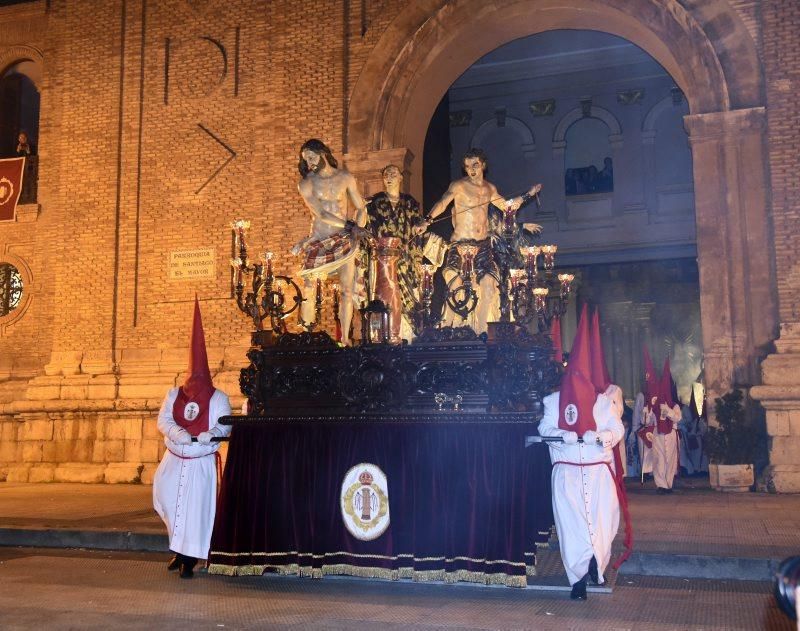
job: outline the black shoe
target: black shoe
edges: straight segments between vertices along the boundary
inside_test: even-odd
[[[666,494],[669,492],[667,489],[660,487],[657,488],[657,493],[661,495]]]
[[[183,561],[183,555],[176,553],[169,562],[167,566],[168,571],[174,571],[180,568]]]
[[[571,591],[570,598],[574,600],[587,600],[586,583],[584,578],[579,581],[573,585]]]
[[[593,556],[589,563],[588,572],[589,577],[595,585],[599,584],[599,575],[597,563],[596,558]]]
[[[673,488],[668,488],[663,490],[667,494],[671,494],[673,492]]]
[[[188,579],[194,577],[194,568],[197,562],[197,559],[190,557],[183,556],[183,561],[180,568],[180,578]]]

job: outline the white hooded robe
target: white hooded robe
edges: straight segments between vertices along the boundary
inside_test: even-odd
[[[621,394],[618,406],[611,405],[606,394],[600,394],[593,410],[598,433],[607,430],[613,435],[611,447],[605,448],[597,444],[582,444],[549,443],[551,461],[573,463],[569,464],[554,464],[551,478],[553,509],[561,555],[570,584],[576,583],[586,575],[592,555],[596,558],[600,583],[604,582],[603,574],[610,561],[613,541],[617,533],[620,519],[620,509],[615,482],[612,473],[614,469],[613,447],[624,437],[624,427],[621,420]],[[541,436],[564,436],[567,432],[558,427],[559,393],[554,393],[544,398],[544,416],[538,425]]]
[[[209,550],[216,509],[217,477],[215,452],[219,449],[219,443],[203,444],[194,442],[189,445],[178,444],[171,439],[183,428],[174,421],[172,410],[179,388],[172,388],[166,396],[158,417],[158,429],[163,435],[167,449],[155,473],[153,485],[153,503],[155,509],[167,526],[171,551],[199,559],[206,559]],[[232,414],[228,396],[216,389],[210,400],[209,417],[209,432],[218,437],[230,435],[231,427],[217,424],[218,418]]]

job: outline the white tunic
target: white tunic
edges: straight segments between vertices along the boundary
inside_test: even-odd
[[[549,443],[551,462],[567,462],[575,464],[555,464],[551,475],[553,508],[561,555],[571,585],[586,576],[592,555],[596,558],[600,583],[604,582],[603,574],[610,560],[612,544],[619,528],[620,510],[615,483],[611,473],[614,469],[612,448],[605,448],[596,444],[578,444]],[[543,436],[564,436],[567,432],[558,427],[559,393],[554,393],[544,398],[544,416],[539,425],[539,433]],[[608,430],[613,434],[612,447],[625,436],[620,407],[617,413],[600,415],[595,411],[597,432]],[[609,463],[584,466],[577,465],[596,462]]]
[[[672,489],[674,478],[677,472],[678,460],[677,426],[681,419],[681,413],[678,404],[666,410],[666,417],[672,422],[672,431],[667,434],[658,433],[655,414],[651,411],[647,414],[648,424],[654,425],[652,456],[653,460],[653,475],[656,486],[660,488]]]
[[[159,414],[158,427],[164,438],[167,449],[154,477],[153,488],[153,503],[155,509],[167,526],[171,551],[200,559],[206,559],[210,544],[216,509],[217,475],[214,453],[219,449],[219,442],[205,445],[195,442],[189,445],[181,445],[170,440],[182,429],[175,421],[172,412],[179,388],[173,388],[168,392]],[[216,424],[219,417],[232,414],[227,395],[216,389],[210,400],[209,421],[209,432],[220,437],[230,434],[230,426]]]

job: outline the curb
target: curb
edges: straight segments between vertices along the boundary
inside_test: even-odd
[[[699,579],[772,581],[781,559],[730,557],[720,557],[697,555],[634,552],[620,569],[619,575],[640,575]]]
[[[781,559],[735,557],[637,552],[633,553],[620,569],[619,574],[699,579],[772,581]],[[167,552],[169,548],[167,535],[124,531],[74,530],[56,529],[0,528],[0,546],[12,546],[42,548],[76,548],[121,551]]]
[[[168,536],[162,535],[124,531],[99,531],[47,529],[0,528],[0,546],[10,546],[56,548],[80,548],[106,550],[168,552]]]

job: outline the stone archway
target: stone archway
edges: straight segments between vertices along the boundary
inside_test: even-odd
[[[407,166],[410,191],[420,197],[422,180],[421,158],[426,130],[435,107],[454,80],[481,56],[512,40],[545,31],[560,29],[600,30],[627,39],[654,57],[671,75],[686,96],[691,113],[685,120],[693,152],[706,383],[711,397],[729,389],[734,383],[757,383],[759,361],[777,333],[777,311],[767,199],[763,79],[755,45],[737,13],[723,0],[687,4],[670,0],[504,0],[420,0],[405,8],[385,31],[366,62],[351,95],[347,126],[347,165],[358,176],[366,178],[381,154],[401,153]]]

